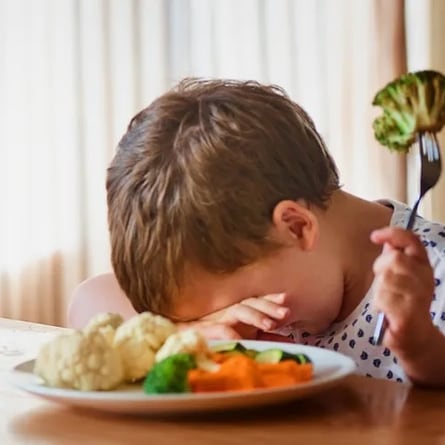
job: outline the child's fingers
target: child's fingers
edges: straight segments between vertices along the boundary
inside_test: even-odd
[[[289,308],[283,306],[282,303],[286,301],[287,297],[283,294],[273,294],[264,296],[245,299],[239,303],[216,312],[207,315],[200,320],[216,323],[222,323],[234,327],[240,324],[254,327],[260,330],[268,331],[277,328],[277,321],[281,321],[286,319],[290,312]]]
[[[230,324],[235,324],[238,322],[253,326],[261,330],[270,330],[276,328],[276,321],[271,318],[267,315],[253,307],[241,303],[235,306],[231,309],[227,315],[227,318],[222,320],[223,322],[227,322]]]
[[[422,288],[422,283],[417,280],[415,276],[409,276],[396,273],[389,269],[384,272],[379,278],[380,282],[380,289],[385,292],[395,295],[401,295],[405,298],[410,298],[417,302],[424,291]]]
[[[386,316],[389,327],[393,332],[403,336],[407,330],[406,327],[411,323],[412,317],[412,313],[410,305],[407,305],[403,294],[396,294],[393,292],[381,289],[379,293],[379,298],[374,301],[374,306],[375,310],[382,311]]]
[[[422,264],[416,258],[410,257],[406,255],[401,251],[396,249],[391,248],[377,258],[373,266],[373,270],[376,275],[382,273],[386,270],[391,269],[394,273],[406,275],[412,275]]]
[[[392,337],[397,338],[398,343],[410,344],[412,339],[419,335],[422,330],[419,326],[428,326],[431,322],[430,315],[428,309],[429,305],[420,304],[413,298],[406,298],[406,294],[401,293],[397,293],[392,290],[386,288],[379,291],[379,295],[374,304],[375,309],[385,313],[389,326],[389,330]]]
[[[276,326],[276,322],[273,319],[262,312],[241,302],[237,304],[216,312],[207,315],[200,319],[205,322],[219,323],[235,327],[240,323],[254,327],[260,330],[268,330],[272,329]]]
[[[242,300],[241,304],[248,306],[274,319],[283,320],[287,316],[288,316],[290,311],[289,308],[283,306],[265,298],[248,298],[250,299]]]
[[[263,300],[267,300],[277,304],[280,305],[286,306],[289,300],[289,295],[285,293],[280,293],[276,294],[272,294],[264,295],[256,298]]]
[[[418,236],[412,232],[398,227],[388,227],[371,232],[371,240],[376,244],[381,244],[388,243],[394,248],[402,250],[406,255],[416,257],[423,261],[428,260],[426,251]]]

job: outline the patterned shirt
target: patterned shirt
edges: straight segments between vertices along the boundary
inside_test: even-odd
[[[361,302],[345,320],[334,323],[325,333],[314,335],[299,331],[279,330],[283,334],[290,334],[296,342],[337,351],[353,358],[357,365],[357,372],[363,375],[403,382],[408,380],[396,358],[389,349],[383,346],[374,345],[372,341],[378,314],[371,306],[374,290],[372,285]],[[435,282],[435,291],[430,308],[430,312],[433,323],[445,334],[445,284],[441,284],[445,282],[445,227],[441,224],[428,221],[418,216],[413,230],[418,234],[426,249],[431,264],[434,270]],[[378,202],[394,209],[390,225],[395,226],[405,227],[409,218],[411,209],[405,205],[395,201],[382,200]]]

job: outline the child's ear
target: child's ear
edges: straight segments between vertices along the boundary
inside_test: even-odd
[[[290,200],[285,200],[278,203],[275,207],[273,212],[272,219],[276,234],[280,241],[287,245],[297,243],[302,250],[312,250],[318,238],[319,229],[318,220],[316,216],[305,204]]]

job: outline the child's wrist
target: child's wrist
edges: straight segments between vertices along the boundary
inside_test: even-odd
[[[397,335],[393,335],[393,343],[390,347],[399,358],[407,362],[415,361],[426,352],[428,351],[432,336],[434,336],[436,329],[429,317],[420,322],[416,323],[415,326],[411,326],[408,332],[401,336]]]
[[[399,357],[408,360],[415,359],[429,341],[429,337],[433,332],[435,328],[428,310],[419,310],[417,314],[410,316],[396,318],[392,319],[391,316],[388,316],[389,323],[387,335],[385,335],[385,346],[389,348],[395,354]]]
[[[429,386],[445,386],[445,362],[444,358],[445,352],[445,338],[436,326],[431,323],[422,333],[421,338],[411,347],[398,351],[394,351],[400,362],[406,374],[414,384]]]

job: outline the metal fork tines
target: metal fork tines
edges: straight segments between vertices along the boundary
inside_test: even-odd
[[[419,196],[411,212],[409,220],[406,229],[410,231],[413,227],[417,213],[418,207],[422,198],[430,189],[436,185],[441,173],[441,161],[439,145],[435,134],[431,133],[420,133],[418,137],[419,150],[420,154],[421,166],[420,191]]]
[[[421,170],[420,175],[420,190],[419,195],[411,211],[409,219],[405,229],[412,230],[417,214],[418,207],[422,199],[429,190],[436,185],[440,177],[442,168],[441,165],[440,146],[434,133],[425,132],[418,135],[418,143],[419,149]],[[379,312],[373,338],[373,344],[380,345],[383,339],[386,327],[386,321],[383,313]]]

